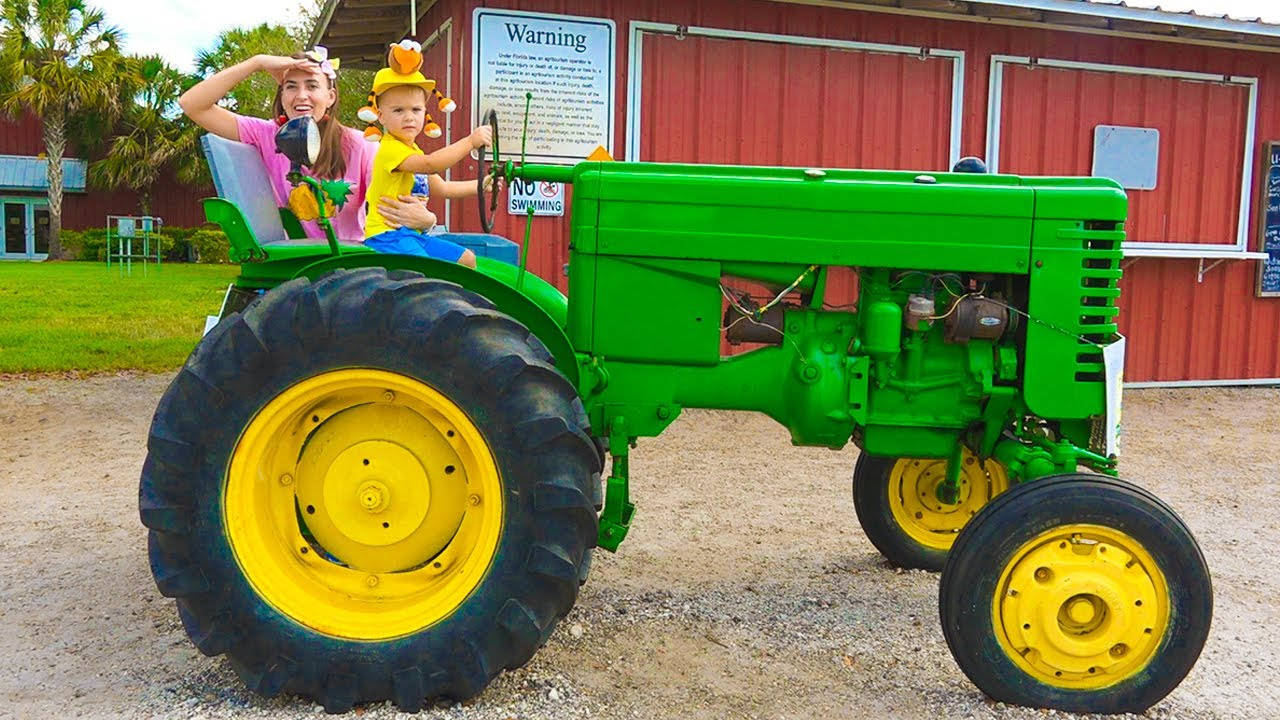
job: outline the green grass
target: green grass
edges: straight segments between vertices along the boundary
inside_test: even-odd
[[[144,276],[141,264],[134,264],[132,275],[122,275],[115,266],[85,262],[0,262],[0,373],[107,372],[125,370],[160,371],[178,368],[200,339],[206,315],[218,313],[226,287],[238,273],[237,265],[149,265]]]

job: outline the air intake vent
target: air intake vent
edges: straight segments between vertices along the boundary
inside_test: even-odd
[[[1119,311],[1116,305],[1119,295],[1118,282],[1121,276],[1120,264],[1122,257],[1121,244],[1124,234],[1115,230],[1116,223],[1094,221],[1085,223],[1085,232],[1080,234],[1082,255],[1078,323],[1077,330],[1082,338],[1078,343],[1075,379],[1079,382],[1104,382],[1102,358],[1097,346],[1111,342],[1118,331],[1116,320]]]

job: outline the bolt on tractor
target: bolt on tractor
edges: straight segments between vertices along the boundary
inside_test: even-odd
[[[572,185],[567,296],[518,264],[479,257],[477,270],[429,259],[376,253],[334,237],[318,207],[328,241],[258,242],[252,217],[224,197],[205,200],[207,216],[225,228],[241,270],[220,315],[161,398],[150,432],[139,500],[154,578],[201,652],[225,655],[247,686],[264,695],[296,692],[335,712],[386,699],[411,712],[433,698],[475,697],[501,671],[526,664],[573,605],[596,547],[616,551],[634,521],[627,462],[639,439],[659,436],[687,407],[763,412],[786,428],[796,446],[859,447],[852,492],[858,519],[874,545],[896,565],[941,570],[939,609],[944,637],[959,666],[978,688],[999,702],[1086,712],[1144,711],[1179,685],[1201,652],[1211,620],[1212,592],[1205,560],[1184,522],[1153,494],[1116,478],[1122,341],[1115,325],[1127,195],[1107,179],[586,161],[568,168],[504,160],[496,148],[481,157],[481,217],[488,230],[498,199],[483,177]],[[309,163],[306,118],[288,123],[277,142],[297,167]],[[856,305],[836,305],[827,288],[839,271],[856,275]],[[724,339],[752,349],[724,357]],[[297,173],[319,198],[326,188]],[[767,289],[748,295],[739,280]]]

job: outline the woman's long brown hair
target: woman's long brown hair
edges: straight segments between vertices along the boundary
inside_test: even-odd
[[[336,117],[339,107],[338,87],[336,82],[326,76],[330,88],[334,90],[335,100],[322,119],[317,122],[321,137],[320,149],[316,162],[310,167],[313,176],[325,179],[336,179],[344,177],[346,164],[343,152],[343,145],[346,128]],[[277,89],[273,105],[275,117],[285,115],[282,99],[283,82]],[[304,53],[298,52],[290,56],[295,59],[308,59]]]

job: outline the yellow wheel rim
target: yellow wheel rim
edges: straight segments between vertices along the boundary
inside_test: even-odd
[[[224,492],[224,522],[235,559],[258,595],[277,610],[302,625],[327,635],[356,640],[382,640],[411,634],[452,614],[479,584],[492,562],[502,529],[503,507],[502,487],[495,459],[476,426],[455,403],[428,385],[403,375],[379,370],[349,369],[327,372],[295,384],[270,401],[249,423],[232,454]]]
[[[945,479],[947,460],[900,458],[890,471],[888,493],[890,508],[896,524],[915,542],[928,548],[946,551],[950,549],[958,533],[969,520],[996,495],[1008,489],[1009,482],[1006,470],[996,461],[988,458],[984,467],[969,450],[964,449],[959,492],[956,504],[947,504],[938,499],[938,489]]]
[[[1072,524],[1046,531],[1017,549],[1000,578],[993,604],[993,629],[1002,648],[1018,666],[1040,682],[1060,688],[1090,690],[1111,686],[1140,672],[1154,658],[1169,622],[1169,596],[1166,580],[1149,553],[1136,540],[1119,530],[1091,524]]]

